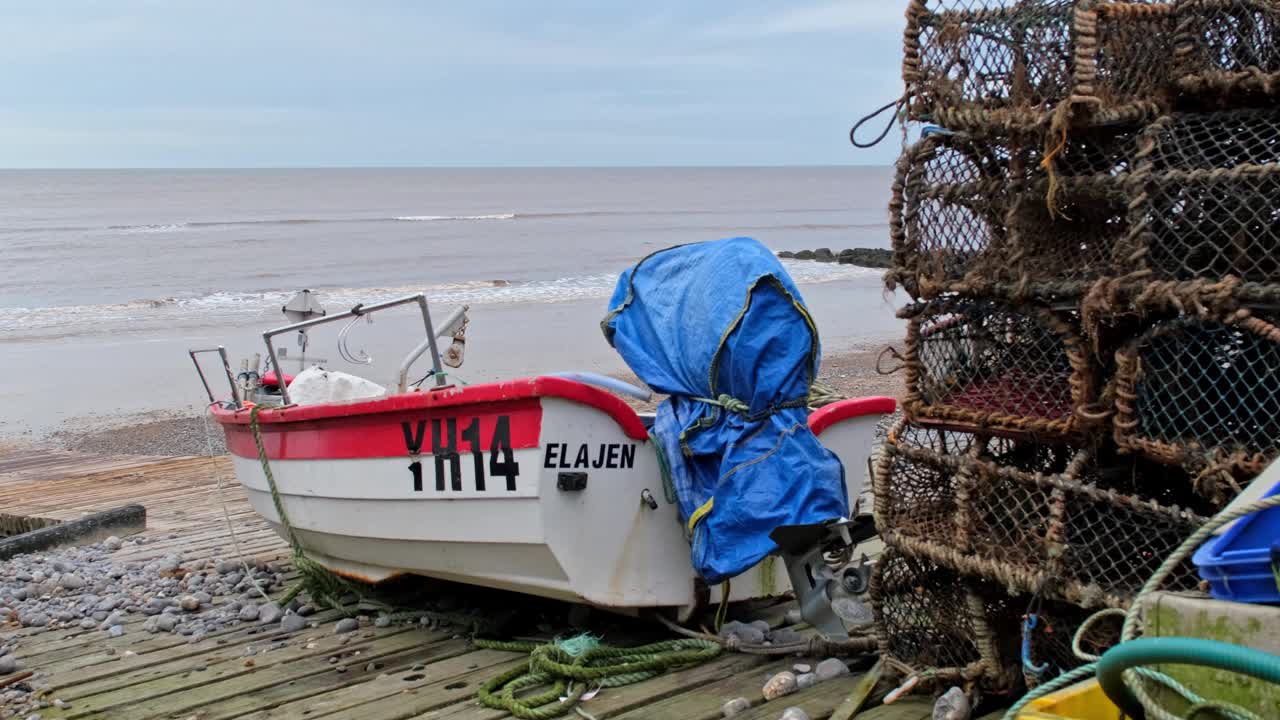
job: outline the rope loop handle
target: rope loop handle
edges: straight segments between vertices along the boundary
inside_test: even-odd
[[[906,358],[896,348],[891,345],[886,345],[878,355],[876,360],[875,367],[876,372],[881,375],[891,375],[903,370],[906,366]],[[897,366],[887,370],[883,369],[883,361],[886,355],[899,362]]]
[[[851,129],[849,133],[850,142],[859,149],[867,149],[875,146],[882,142],[892,129],[898,117],[898,111],[906,102],[906,95],[889,102],[878,109],[858,120]],[[895,110],[891,115],[883,130],[869,143],[860,142],[857,137],[858,132],[861,127],[891,108]]]

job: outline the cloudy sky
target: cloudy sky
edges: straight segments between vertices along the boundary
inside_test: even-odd
[[[872,151],[856,150],[846,138],[856,117],[900,95],[899,62],[904,0],[449,0],[205,0],[105,0],[101,2],[0,0],[0,167],[168,167],[618,165],[888,164],[895,150],[891,141]]]

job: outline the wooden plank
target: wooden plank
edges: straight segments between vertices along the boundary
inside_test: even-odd
[[[640,709],[662,700],[747,673],[753,676],[765,665],[766,657],[729,653],[707,663],[676,672],[667,673],[641,683],[603,690],[595,699],[583,704],[583,708],[597,718],[612,718],[631,711]],[[467,701],[412,716],[414,720],[498,720],[509,716],[503,711],[490,709],[481,705],[471,697]],[[473,697],[477,685],[495,675],[497,671],[491,671],[475,679],[472,690]],[[384,720],[395,718],[410,717],[394,713],[386,716],[379,714],[366,717]]]
[[[722,716],[721,709],[726,701],[743,696],[755,705],[765,703],[761,691],[767,678],[783,670],[788,670],[796,661],[795,657],[773,661],[763,666],[758,666],[753,670],[739,673],[696,689],[696,691],[679,694],[620,714],[616,717],[627,720],[714,720]]]
[[[361,674],[354,678],[361,681],[359,685],[339,684],[331,677],[318,677],[316,682],[303,681],[249,697],[238,698],[229,703],[212,705],[201,709],[202,717],[208,720],[237,717],[247,720],[306,720],[340,714],[371,718],[404,712],[422,695],[428,701],[446,705],[456,701],[460,694],[452,692],[465,689],[461,697],[474,692],[481,678],[506,671],[527,661],[523,654],[488,650],[465,651],[465,647],[455,656],[426,657],[421,653],[408,653],[397,659],[389,658],[385,668],[369,673],[360,668]],[[425,689],[444,683],[446,694],[426,694]],[[419,664],[427,664],[422,669],[412,670]],[[242,716],[233,711],[250,712]]]
[[[191,669],[151,680],[140,686],[118,687],[86,697],[75,698],[71,709],[60,715],[51,713],[48,717],[111,717],[123,707],[144,706],[149,713],[164,714],[190,711],[216,699],[239,693],[250,693],[277,683],[332,670],[328,657],[339,652],[352,662],[366,663],[379,657],[440,639],[441,635],[428,636],[418,632],[404,632],[376,643],[365,638],[346,646],[331,641],[312,649],[301,646],[266,653],[250,658],[219,663],[200,673]]]
[[[889,705],[880,704],[865,710],[856,716],[856,720],[932,720],[933,699],[917,696],[911,696],[899,700]]]

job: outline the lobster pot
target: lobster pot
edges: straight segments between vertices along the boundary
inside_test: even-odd
[[[1197,502],[1186,477],[1177,471],[1151,472],[1129,460],[1099,457],[1097,451],[978,436],[952,431],[915,428],[904,422],[893,430],[879,459],[874,478],[878,520],[886,543],[965,575],[987,578],[1015,592],[1035,593],[1083,607],[1124,607],[1169,553],[1204,522],[1201,515],[1171,502]],[[1195,587],[1195,569],[1187,564],[1171,580],[1173,588]]]
[[[1174,71],[1176,86],[1182,92],[1215,103],[1264,102],[1280,93],[1280,5],[1273,0],[1179,0],[1175,7]]]
[[[1107,129],[1076,133],[1054,150],[1052,182],[1044,167],[1044,133],[1030,133],[997,141],[979,140],[965,134],[931,134],[904,152],[899,162],[890,209],[891,234],[895,265],[888,278],[916,298],[930,298],[949,291],[1004,295],[1079,296],[1090,281],[1114,274],[1116,246],[1126,235],[1127,198],[1120,178],[1134,156],[1136,131]]]
[[[933,562],[888,547],[874,564],[869,588],[881,656],[897,660],[914,668],[932,670],[944,683],[976,679],[988,692],[1016,692],[1019,688],[1017,627],[1022,610],[997,585],[962,576]]]
[[[1280,329],[1272,322],[1240,311],[1221,318],[1186,316],[1158,322],[1116,354],[1114,438],[1120,446],[1143,453],[1163,463],[1192,467],[1227,467],[1243,479],[1263,471],[1280,448]]]
[[[1076,326],[1075,313],[1058,313],[1038,306],[1009,304],[992,300],[944,297],[908,308],[909,321],[905,355],[906,383],[905,413],[922,424],[986,430],[1025,435],[1075,435],[1085,428],[1074,409],[1090,404],[1095,393],[1092,369]]]
[[[1280,110],[1250,110],[1199,114],[1188,113],[1166,116],[1147,128],[1140,143],[1147,151],[1133,172],[1130,226],[1136,229],[1133,246],[1124,255],[1135,259],[1134,271],[1142,271],[1147,279],[1181,281],[1232,276],[1244,282],[1280,283],[1280,145],[1275,140],[1280,134]]]
[[[907,112],[909,119],[940,124],[952,130],[997,131],[1049,126],[1057,108],[1070,101],[1073,126],[1140,122],[1167,106],[1173,21],[1172,4],[1163,2],[1115,2],[1084,0],[913,0],[909,5],[904,42],[903,74],[908,98]]]

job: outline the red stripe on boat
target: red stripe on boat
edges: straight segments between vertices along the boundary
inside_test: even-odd
[[[889,397],[874,396],[870,397],[851,398],[826,405],[810,414],[808,421],[811,430],[815,435],[819,435],[829,426],[850,418],[869,415],[881,415],[893,413],[897,408],[896,399]]]
[[[408,456],[408,444],[421,440],[420,454],[430,454],[435,435],[446,448],[451,436],[456,437],[455,451],[466,452],[472,449],[465,435],[476,436],[471,422],[477,421],[481,449],[489,451],[499,430],[499,418],[506,417],[510,437],[504,439],[513,450],[539,446],[542,411],[539,397],[556,397],[590,406],[611,416],[628,437],[645,441],[649,435],[637,414],[624,401],[602,390],[562,378],[540,377],[436,391],[423,391],[359,401],[264,409],[259,414],[264,446],[270,459],[331,459]],[[226,430],[228,449],[237,456],[257,458],[257,450],[250,430],[248,409],[237,411],[214,407],[213,414]],[[455,436],[450,432],[448,420],[452,419]]]

